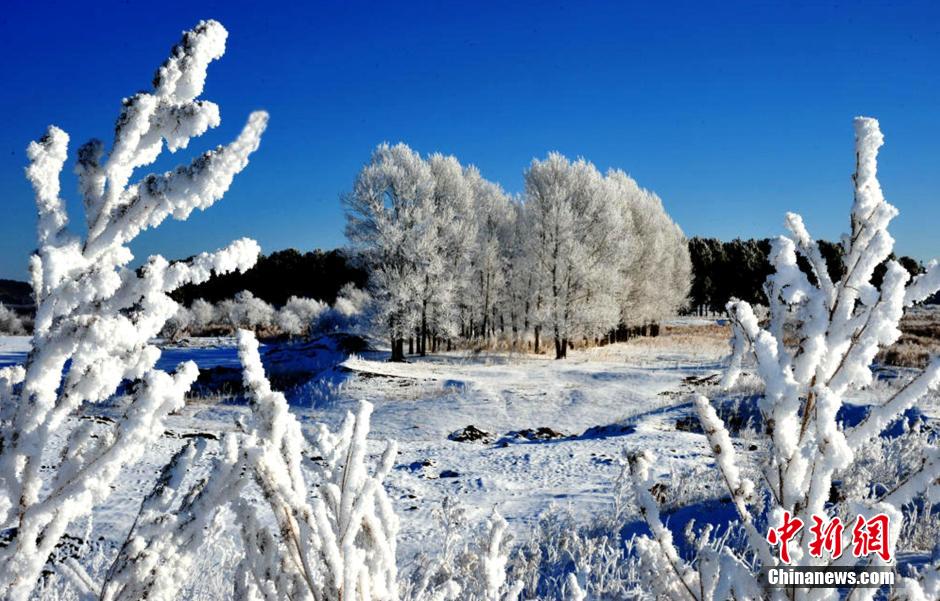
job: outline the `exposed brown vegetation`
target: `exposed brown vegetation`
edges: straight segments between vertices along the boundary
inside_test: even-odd
[[[932,356],[940,355],[940,306],[926,306],[916,308],[908,312],[902,319],[900,325],[902,336],[895,344],[880,352],[876,358],[877,362],[891,366],[922,368],[926,367]]]

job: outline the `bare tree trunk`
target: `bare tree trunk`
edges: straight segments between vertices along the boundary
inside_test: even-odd
[[[399,338],[392,337],[391,342],[391,354],[390,361],[395,362],[404,362],[403,343],[403,339]]]
[[[534,353],[539,354],[540,338],[540,326],[535,326],[534,331]]]
[[[426,356],[427,325],[427,301],[425,300],[422,305],[422,317],[419,340],[418,342],[419,346],[419,355]]]
[[[389,360],[393,362],[404,362],[403,343],[401,337],[396,336],[396,329],[395,320],[392,315],[389,319],[389,324],[391,348],[391,355]]]

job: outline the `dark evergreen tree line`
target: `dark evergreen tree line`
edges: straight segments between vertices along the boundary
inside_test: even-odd
[[[360,288],[364,288],[369,278],[366,271],[360,268],[352,255],[343,249],[319,250],[303,253],[295,249],[288,249],[261,256],[255,266],[244,273],[234,273],[214,278],[199,286],[187,285],[179,288],[172,296],[187,307],[195,300],[200,298],[213,303],[232,298],[241,291],[249,291],[257,297],[277,307],[284,305],[291,296],[316,299],[333,305],[341,288],[349,282]]]
[[[771,239],[736,239],[724,242],[715,238],[692,237],[688,242],[693,271],[693,279],[688,310],[693,313],[722,312],[727,302],[733,297],[753,304],[766,304],[763,286],[772,269],[768,257],[771,246]],[[819,246],[834,281],[840,279],[844,268],[841,244],[820,240]],[[924,266],[915,259],[905,256],[899,258],[892,254],[890,258],[897,260],[913,275],[924,272]],[[877,268],[872,281],[878,287],[885,272],[884,264]],[[800,256],[800,267],[813,278],[804,259]]]

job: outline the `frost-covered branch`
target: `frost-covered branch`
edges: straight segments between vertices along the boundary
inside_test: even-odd
[[[106,158],[102,142],[93,140],[80,148],[76,170],[85,210],[87,235],[70,232],[59,177],[67,156],[68,134],[53,126],[26,150],[31,163],[25,172],[34,189],[39,217],[37,229],[38,249],[29,262],[37,308],[31,350],[22,369],[0,370],[0,527],[12,529],[12,541],[0,551],[0,597],[20,600],[28,597],[49,555],[72,521],[105,500],[124,465],[134,461],[163,431],[165,416],[179,409],[198,372],[192,363],[181,365],[173,375],[154,368],[161,351],[149,342],[179,308],[168,294],[183,284],[204,282],[212,275],[244,270],[254,265],[259,249],[255,242],[243,239],[216,253],[205,253],[188,262],[170,265],[161,257],[151,257],[139,271],[132,268],[133,255],[127,245],[143,230],[158,226],[168,215],[183,220],[195,209],[205,209],[222,196],[257,146],[268,116],[255,112],[240,136],[231,145],[208,152],[188,166],[130,183],[134,170],[153,163],[166,146],[172,153],[220,122],[217,105],[199,99],[209,63],[223,55],[227,32],[218,22],[205,20],[186,34],[156,75],[153,92],[142,92],[126,100],[116,125],[114,142]],[[76,422],[76,414],[110,399],[122,416],[111,425]],[[39,469],[47,460],[54,468],[47,472]]]
[[[651,464],[654,458],[650,452],[629,456],[629,469],[634,485],[635,498],[641,515],[651,530],[652,538],[641,537],[637,542],[639,553],[648,566],[652,564],[661,564],[663,568],[655,577],[660,579],[660,594],[673,599],[689,599],[693,601],[704,601],[701,594],[699,575],[680,557],[673,541],[672,533],[661,520],[658,505],[651,492],[655,483],[651,475]]]
[[[208,477],[198,480],[187,488],[184,481],[191,468],[205,451],[205,442],[191,443],[181,448],[164,468],[153,489],[144,499],[134,524],[105,578],[100,597],[103,601],[158,599],[169,601],[176,599],[180,587],[186,582],[196,554],[203,545],[211,544],[220,530],[218,522],[220,508],[238,495],[244,485],[240,471],[244,463],[240,459],[235,436],[229,436],[223,441],[221,456],[213,462]]]
[[[268,511],[278,527],[272,532],[258,514],[261,509],[243,501],[236,506],[246,548],[264,544],[265,555],[249,552],[242,564],[249,576],[235,584],[243,590],[257,595],[337,601],[349,598],[369,600],[398,599],[396,544],[398,521],[382,483],[392,467],[397,450],[395,444],[390,442],[372,474],[365,463],[371,405],[363,401],[357,415],[349,414],[339,432],[333,433],[320,425],[309,453],[322,459],[312,465],[318,487],[309,486],[302,466],[308,445],[282,394],[271,389],[261,364],[257,341],[249,331],[239,332],[239,352],[253,416],[246,444],[249,464]],[[272,571],[272,557],[278,557],[278,570]]]
[[[742,477],[728,431],[707,399],[700,397],[694,401],[712,453],[747,536],[747,550],[763,568],[777,563],[766,541],[754,528],[758,522],[777,528],[787,514],[812,525],[812,517],[885,513],[891,517],[890,552],[894,556],[902,523],[907,519],[903,508],[921,494],[935,494],[939,472],[936,444],[927,442],[923,459],[896,476],[887,491],[869,466],[856,466],[859,455],[908,409],[940,384],[940,360],[933,363],[880,404],[874,404],[859,424],[845,432],[838,416],[846,401],[873,381],[872,362],[879,350],[897,341],[904,308],[924,299],[940,288],[940,273],[935,262],[910,284],[907,270],[890,260],[879,288],[871,284],[876,267],[887,260],[895,243],[887,229],[898,210],[886,202],[877,178],[877,152],[884,141],[876,120],[861,117],[855,120],[857,165],[850,229],[843,242],[845,270],[835,282],[817,245],[798,215],[787,214],[786,225],[791,235],[773,240],[770,257],[774,269],[765,286],[770,310],[769,324],[762,328],[748,303],[733,300],[727,307],[733,329],[732,356],[723,384],[726,390],[734,386],[745,360],[752,362],[764,388],[758,407],[768,450],[761,466],[763,491]],[[639,546],[650,565],[670,566],[690,595],[695,596],[694,582],[686,577],[654,510],[649,505],[648,482],[637,489],[637,496],[654,536]],[[740,555],[724,549],[735,562],[722,562],[706,549],[699,554],[699,565],[719,566],[715,589],[727,595],[732,584],[742,582],[742,571],[748,571]],[[820,589],[767,589],[760,596],[828,600],[834,593]],[[801,566],[825,565],[827,560],[796,549],[801,537],[793,541],[791,564]],[[903,590],[919,592],[932,575],[920,582],[903,580]],[[797,261],[800,254],[807,262],[811,279]],[[852,557],[843,554],[839,565],[852,565]],[[852,599],[872,591],[854,591]],[[658,558],[649,555],[658,548]]]

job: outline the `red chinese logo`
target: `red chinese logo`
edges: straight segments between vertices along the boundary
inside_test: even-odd
[[[767,541],[772,545],[780,544],[780,559],[785,563],[790,564],[790,556],[788,547],[788,543],[803,527],[803,521],[795,516],[791,516],[790,512],[786,511],[784,513],[783,525],[779,528],[771,528],[767,535]]]
[[[889,517],[881,512],[868,520],[859,514],[852,529],[852,553],[854,557],[861,558],[876,554],[886,562],[891,560],[891,552],[889,542]],[[822,558],[824,550],[833,560],[839,558],[843,553],[843,535],[845,527],[840,518],[836,517],[829,520],[813,514],[812,518],[813,524],[809,527],[810,538],[808,548],[811,557]],[[779,545],[779,556],[782,563],[789,564],[791,559],[788,543],[803,529],[804,521],[785,510],[782,525],[778,528],[770,528],[766,537],[767,542],[773,546]]]
[[[812,557],[822,557],[823,548],[828,553],[831,558],[835,559],[841,556],[843,551],[842,540],[842,536],[844,528],[840,518],[836,517],[831,520],[827,523],[818,516],[814,515],[812,517],[814,525],[810,527],[810,532],[812,537],[809,544],[809,552]]]
[[[853,542],[852,552],[855,557],[865,557],[873,553],[878,555],[885,561],[889,561],[891,557],[888,539],[889,533],[889,519],[886,514],[881,513],[867,520],[863,516],[859,515],[852,530]]]

